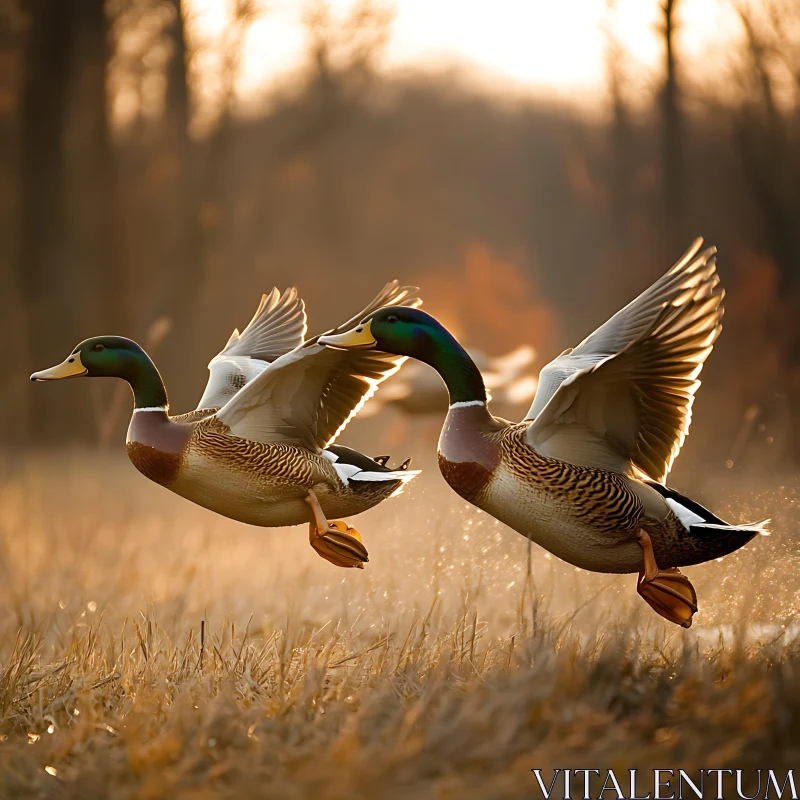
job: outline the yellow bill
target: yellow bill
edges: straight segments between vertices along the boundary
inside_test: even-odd
[[[327,335],[319,337],[319,343],[342,349],[366,349],[373,348],[378,344],[371,331],[372,320],[369,320],[366,324],[360,324],[351,330],[341,334]]]
[[[88,370],[82,363],[79,352],[70,355],[65,361],[53,367],[38,372],[34,372],[30,377],[30,381],[43,381],[56,380],[73,377],[78,377],[87,374]]]

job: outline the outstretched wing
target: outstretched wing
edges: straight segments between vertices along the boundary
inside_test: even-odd
[[[305,307],[295,288],[290,288],[281,294],[276,288],[262,296],[259,306],[250,322],[241,334],[236,328],[223,350],[209,364],[209,380],[197,409],[211,409],[221,407],[243,387],[263,371],[269,364],[302,344],[307,330]]]
[[[263,442],[293,442],[317,451],[333,442],[382,381],[398,370],[405,358],[377,351],[335,350],[318,344],[318,335],[291,352],[277,359],[241,390],[217,414],[217,419],[228,425],[233,434],[242,438]],[[419,306],[421,302],[414,287],[403,287],[394,280],[361,312],[327,334],[332,334],[347,330],[381,307],[389,305]]]
[[[572,350],[561,355],[542,370],[537,393],[527,418],[534,419],[528,431],[528,442],[541,453],[574,463],[628,473],[638,470],[654,480],[664,481],[683,443],[691,421],[691,410],[701,370],[721,329],[724,291],[719,284],[714,247],[697,254],[703,241],[698,239],[686,254],[664,276]]]

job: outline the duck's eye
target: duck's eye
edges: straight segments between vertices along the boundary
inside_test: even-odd
[[[390,323],[394,323],[398,321],[398,319],[395,315],[391,315],[387,317],[387,322]]]
[[[105,347],[102,343],[97,343],[92,349],[98,352],[102,351],[106,348]]]

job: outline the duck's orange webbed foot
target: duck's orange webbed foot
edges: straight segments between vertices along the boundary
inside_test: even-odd
[[[369,560],[368,553],[357,530],[340,520],[330,521],[328,528],[323,532],[319,532],[315,523],[310,524],[309,540],[312,547],[322,558],[337,566],[345,568],[363,568],[365,563]]]
[[[341,520],[328,521],[325,516],[313,491],[310,491],[305,500],[311,508],[314,515],[314,522],[310,523],[309,530],[309,542],[317,554],[334,565],[344,568],[363,568],[364,564],[369,561],[368,552],[358,531]]]
[[[692,617],[698,610],[696,593],[689,579],[676,568],[660,569],[656,562],[650,536],[642,529],[637,538],[643,550],[644,560],[644,569],[640,572],[637,587],[637,591],[653,610],[666,619],[685,628],[689,628],[692,623]]]

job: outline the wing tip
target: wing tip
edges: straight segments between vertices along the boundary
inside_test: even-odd
[[[667,274],[675,274],[680,272],[689,271],[693,272],[705,265],[716,265],[717,246],[711,245],[702,250],[704,239],[702,236],[697,236],[683,254],[668,271]]]
[[[397,305],[416,308],[422,304],[422,300],[418,295],[419,291],[419,287],[410,285],[401,285],[398,279],[394,279],[385,286],[383,291],[376,297],[376,301],[384,295],[383,301],[377,307],[379,308],[391,305]]]

